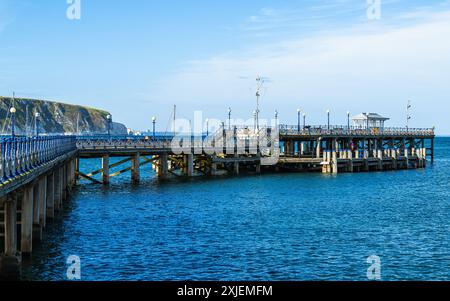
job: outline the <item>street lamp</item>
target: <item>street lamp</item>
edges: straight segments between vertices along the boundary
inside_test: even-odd
[[[256,110],[253,112],[254,122],[254,129],[256,132],[257,128],[257,119],[258,115],[256,114],[258,114]]]
[[[366,129],[368,133],[369,131],[369,121],[370,113],[368,113],[370,112],[366,113]]]
[[[279,114],[277,110],[275,110],[275,124],[277,127],[278,123],[278,116]]]
[[[152,118],[153,129],[152,133],[153,137],[154,140],[155,138],[155,130],[156,122],[156,118],[154,115]]]
[[[306,128],[306,113],[303,113],[303,128]]]
[[[206,119],[206,130],[207,132],[206,133],[208,138],[209,134],[209,119]]]
[[[349,130],[350,128],[350,113],[351,115],[350,111],[347,111],[347,124]]]
[[[41,113],[37,112],[35,114],[35,136],[38,137],[39,135],[39,126],[40,118],[40,114]]]
[[[325,112],[327,112],[327,121],[328,119],[327,123],[327,127],[329,131],[330,129],[330,110],[329,109]]]
[[[301,123],[300,119],[301,113],[301,109],[299,109],[297,110],[298,120],[298,132],[300,132]]]
[[[10,108],[11,118],[11,134],[14,139],[15,136],[15,118],[16,108],[12,107]]]
[[[228,116],[229,130],[231,129],[231,115],[232,111],[231,106],[228,110]]]
[[[108,136],[112,135],[111,134],[111,129],[112,117],[109,113],[107,116],[107,120],[108,126],[107,125],[108,132]]]

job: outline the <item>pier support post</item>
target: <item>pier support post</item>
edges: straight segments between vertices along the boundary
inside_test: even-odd
[[[406,169],[409,169],[409,147],[407,147],[406,139],[403,139],[404,153],[406,165]]]
[[[136,184],[140,182],[140,153],[136,153],[132,158],[132,167],[131,174],[132,182]]]
[[[316,145],[316,158],[320,158],[321,156],[321,148],[322,140],[320,137],[318,140],[317,138]]]
[[[160,179],[166,179],[168,176],[168,154],[166,153],[162,153],[159,157],[159,164],[157,172]]]
[[[109,170],[109,164],[110,166],[109,159],[109,154],[107,154],[102,157],[102,177],[103,183],[104,185],[108,185],[110,181]]]
[[[338,172],[338,160],[337,151],[339,147],[339,145],[337,139],[334,139],[332,145],[332,160],[331,158],[332,164],[332,172],[333,174],[337,174]]]
[[[80,159],[81,158],[77,157],[75,159],[75,184],[78,184],[79,178],[79,169]]]
[[[46,227],[47,209],[47,177],[43,176],[39,182],[39,198],[40,200],[39,205],[40,203],[39,212],[39,224],[41,228],[45,228]]]
[[[55,194],[54,177],[54,173],[52,173],[47,176],[46,201],[46,217],[50,219],[54,219],[55,213]]]
[[[379,161],[378,162],[378,170],[383,170],[383,145],[382,140],[378,140],[377,143],[377,157]]]
[[[22,212],[21,213],[21,251],[22,255],[31,255],[32,251],[33,227],[33,186],[29,185],[31,186],[26,187],[23,194],[21,205]]]
[[[306,149],[306,142],[299,142],[299,155],[300,157],[305,155]]]
[[[347,171],[349,172],[353,172],[353,159],[352,146],[353,142],[352,139],[349,139],[348,143],[347,156],[348,162],[348,166]]]
[[[216,176],[217,174],[217,163],[213,162],[211,164],[211,176]]]
[[[431,151],[431,164],[434,164],[434,138],[432,138],[430,142],[431,146],[430,145]]]
[[[259,174],[261,173],[261,163],[259,160],[256,164],[256,173]]]
[[[194,173],[194,158],[193,154],[188,154],[184,156],[184,162],[185,166],[184,171],[185,176],[190,177],[192,177]]]
[[[369,171],[369,150],[370,146],[368,145],[370,144],[369,140],[366,148],[366,141],[364,138],[362,141],[362,146],[364,162],[364,166],[363,167],[364,171]]]
[[[290,149],[289,145],[289,141],[287,140],[283,142],[285,143],[283,145],[284,151],[284,156],[287,157],[289,156],[289,149]]]
[[[0,256],[0,280],[20,280],[20,256],[17,251],[17,236],[17,196],[14,194],[8,196],[4,204],[4,211],[5,247],[4,254]]]
[[[65,164],[63,165],[62,165],[60,169],[61,185],[61,199],[62,203],[66,201],[67,194],[66,193],[66,168]]]
[[[60,201],[59,208],[62,208],[63,204],[63,203],[65,200],[64,189],[65,191],[64,180],[64,172],[63,167],[60,167],[59,170],[59,174],[58,172],[59,178],[59,192],[60,196],[59,201]]]
[[[42,228],[40,225],[40,207],[41,209],[40,201],[41,203],[40,194],[40,188],[39,181],[34,185],[33,192],[33,240],[39,242],[42,240]]]
[[[61,185],[60,180],[61,182],[60,173],[60,169],[58,168],[56,168],[53,175],[54,179],[53,183],[54,185],[54,210],[59,211],[61,207]]]
[[[425,168],[427,164],[426,158],[426,154],[425,139],[422,139],[421,144],[421,153],[422,163],[422,167]]]
[[[239,166],[239,161],[235,161],[234,164],[234,173],[235,175],[239,175],[240,171]]]
[[[4,205],[4,212],[5,246],[5,250],[4,252],[6,256],[17,256],[17,199],[15,195],[11,195],[13,196],[8,196]]]

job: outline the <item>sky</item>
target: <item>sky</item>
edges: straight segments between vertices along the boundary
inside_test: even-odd
[[[225,119],[231,106],[233,118],[250,119],[255,108],[255,80],[258,75],[264,78],[261,103],[261,118],[271,119],[277,109],[282,123],[297,124],[297,108],[305,112],[308,124],[326,124],[326,110],[330,110],[332,124],[346,124],[347,113],[376,112],[391,118],[389,126],[405,126],[407,100],[413,102],[411,127],[435,127],[439,135],[450,135],[450,0],[381,0],[378,11],[377,0],[289,0],[231,0],[225,1],[199,0],[39,0],[0,0],[0,96],[11,96],[14,90],[17,96],[51,100],[90,106],[111,112],[115,121],[124,123],[131,128],[143,130],[151,128],[151,116],[157,116],[157,128],[162,131],[168,128],[173,105],[177,104],[177,116],[192,119],[195,111],[202,111],[205,118]],[[79,18],[68,18],[68,8],[73,8],[72,1],[80,2]]]

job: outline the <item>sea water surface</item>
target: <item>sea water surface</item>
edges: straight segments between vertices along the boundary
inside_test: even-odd
[[[200,179],[159,182],[148,165],[142,170],[143,179],[141,185],[131,185],[128,175],[113,180],[109,188],[85,183],[78,187],[57,219],[46,227],[43,243],[35,247],[32,259],[23,263],[23,278],[27,280],[66,280],[67,258],[76,254],[81,260],[81,276],[83,280],[367,280],[368,256],[375,255],[381,258],[381,275],[383,280],[450,280],[450,138],[437,138],[435,164],[422,170],[325,175],[310,173],[271,174],[213,179]],[[97,169],[99,162],[94,160],[81,165],[86,171]]]

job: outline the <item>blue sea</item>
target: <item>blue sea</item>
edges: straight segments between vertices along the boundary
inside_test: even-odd
[[[175,180],[164,182],[158,181],[150,166],[143,167],[141,184],[132,186],[128,174],[113,180],[109,189],[83,182],[75,191],[56,220],[46,227],[42,244],[34,246],[33,258],[23,263],[23,280],[66,280],[67,258],[74,254],[81,259],[81,280],[321,280],[367,280],[368,257],[374,255],[381,259],[381,280],[450,280],[450,138],[438,138],[436,142],[436,163],[421,170],[396,171],[329,175],[317,173],[298,173],[270,174],[212,179]],[[100,168],[100,162],[96,160],[82,162],[82,171],[90,171]]]

